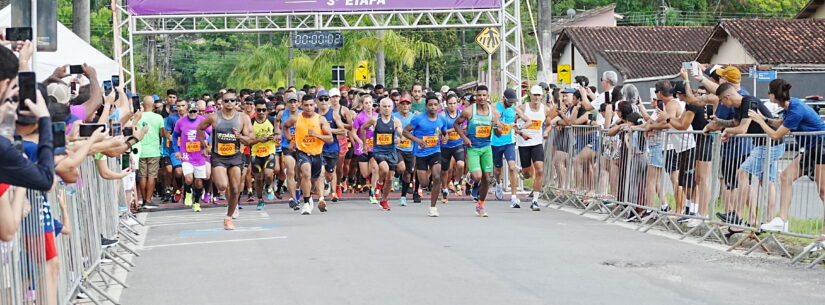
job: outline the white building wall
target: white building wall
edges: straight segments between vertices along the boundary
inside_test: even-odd
[[[728,36],[727,40],[723,42],[718,51],[711,59],[710,64],[757,64],[755,60],[747,53],[741,43],[736,39]]]

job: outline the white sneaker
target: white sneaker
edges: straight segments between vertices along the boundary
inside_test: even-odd
[[[236,209],[233,214],[231,218],[233,219],[237,219],[239,216],[239,208],[236,207]]]
[[[331,192],[331,187],[329,183],[328,182],[324,182],[324,196],[329,196]]]
[[[428,215],[430,217],[438,217],[439,215],[437,208],[438,207],[430,207],[430,209]]]
[[[312,210],[312,205],[309,203],[304,203],[301,212],[302,215],[310,215]]]
[[[686,226],[689,228],[693,228],[698,226],[704,223],[705,222],[701,219],[696,218],[692,218],[687,222]]]
[[[780,218],[776,217],[773,219],[768,223],[764,224],[760,226],[760,229],[766,231],[774,231],[787,232],[788,230],[788,223],[784,221]]]
[[[514,195],[511,199],[511,208],[520,208],[520,200],[515,196]]]

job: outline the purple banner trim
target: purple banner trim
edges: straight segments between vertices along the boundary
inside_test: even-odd
[[[128,0],[128,10],[136,15],[187,14],[225,13],[257,13],[280,12],[333,12],[356,11],[385,10],[426,10],[459,8],[466,9],[499,8],[502,0]]]

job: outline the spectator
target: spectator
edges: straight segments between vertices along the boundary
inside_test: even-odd
[[[160,154],[160,138],[162,137],[163,117],[157,113],[144,111],[141,118],[138,122],[138,126],[148,126],[149,129],[140,144],[139,174],[140,178],[139,183],[139,187],[141,198],[138,203],[143,206],[152,203],[152,196],[155,186],[156,179],[158,178]],[[151,97],[145,97],[143,103],[144,109],[152,109],[155,103]]]

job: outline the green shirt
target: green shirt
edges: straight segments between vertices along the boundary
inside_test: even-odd
[[[140,158],[147,158],[160,157],[160,129],[163,128],[164,122],[162,116],[153,112],[143,112],[141,119],[138,123],[136,128],[141,128],[144,126],[149,126],[149,129],[140,143]]]
[[[422,113],[426,112],[426,98],[422,97],[417,103],[413,102],[411,106],[411,111],[415,114]]]

